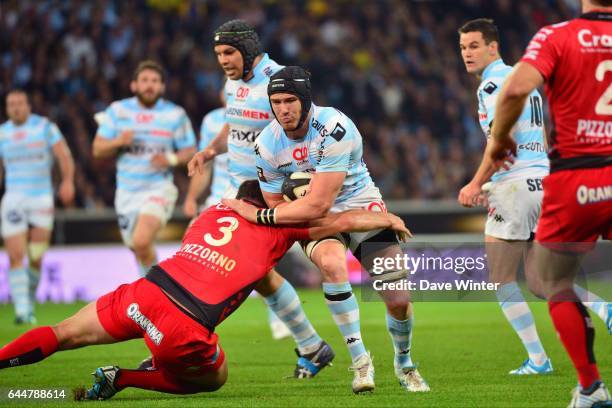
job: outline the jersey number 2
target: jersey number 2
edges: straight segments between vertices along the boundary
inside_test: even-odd
[[[232,217],[222,217],[217,219],[217,223],[222,224],[228,224],[219,227],[219,231],[224,235],[221,238],[217,239],[213,237],[209,232],[204,235],[204,239],[206,243],[212,246],[221,246],[226,244],[231,241],[232,237],[232,232],[238,228],[239,222],[236,218]]]
[[[595,109],[595,113],[599,115],[612,115],[612,84],[610,84],[605,91],[598,100]],[[595,73],[595,77],[597,81],[603,81],[605,77],[606,71],[612,71],[612,60],[604,60],[598,64]]]

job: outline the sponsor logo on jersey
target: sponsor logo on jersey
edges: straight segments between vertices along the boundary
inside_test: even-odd
[[[292,155],[295,160],[300,161],[301,161],[307,158],[308,154],[308,148],[304,146],[294,149]]]
[[[243,99],[248,97],[250,89],[246,87],[239,87],[237,91],[236,90],[236,95],[237,99]]]
[[[577,135],[582,137],[584,136],[588,138],[602,138],[601,142],[604,143],[604,138],[612,138],[612,121],[593,120],[589,120],[579,119],[577,127]]]
[[[250,143],[254,143],[260,132],[261,131],[245,131],[233,128],[231,128],[229,134],[232,139],[232,140],[239,141],[246,141]]]
[[[554,31],[554,30],[544,27],[534,36],[528,45],[526,51],[524,58],[529,59],[535,60],[538,58],[539,52],[542,48],[542,43],[546,41],[549,35],[551,35]]]
[[[529,142],[524,144],[520,144],[516,147],[520,150],[525,150],[539,152],[546,152],[545,148],[544,148],[543,144],[542,144],[538,142]]]
[[[487,113],[486,112],[482,113],[484,112],[479,112],[479,120],[482,121],[486,121],[488,117]]]
[[[288,167],[292,165],[292,162],[287,162],[289,163],[284,163],[279,165],[278,167],[277,165],[277,169],[280,170],[286,167]]]
[[[13,141],[18,141],[24,139],[27,135],[28,134],[24,131],[16,131],[15,133],[14,131],[13,138],[12,136]]]
[[[147,123],[151,122],[154,118],[154,115],[150,113],[138,113],[135,118],[136,122],[139,123]]]
[[[255,155],[261,157],[259,145],[256,143],[254,146],[254,151]]]
[[[579,43],[584,47],[589,48],[608,48],[612,47],[612,35],[606,34],[598,35],[593,33],[588,29],[583,29],[578,32],[577,38]]]
[[[229,116],[241,118],[260,120],[270,120],[270,113],[266,111],[262,111],[249,109],[245,109],[233,107],[227,107],[226,110],[226,115]]]
[[[186,258],[216,269],[221,272],[222,276],[226,276],[236,267],[236,261],[217,251],[201,244],[188,243],[183,245],[177,253],[177,254]],[[217,268],[223,269],[221,271]]]
[[[577,190],[576,194],[578,203],[582,205],[596,203],[605,201],[612,200],[612,185],[603,186],[595,187],[588,187],[584,185],[580,185]]]
[[[146,332],[148,336],[156,345],[160,345],[161,341],[163,340],[164,334],[152,323],[150,319],[141,312],[137,303],[133,303],[128,306],[127,311],[127,316],[131,319],[142,328]]]
[[[327,136],[329,132],[328,131],[325,127],[323,123],[320,122],[315,119],[313,119],[312,122],[312,127],[316,130],[317,130],[319,134],[323,137],[325,137]]]
[[[498,88],[496,84],[491,81],[485,85],[483,89],[486,93],[491,94]]]
[[[337,123],[334,128],[330,136],[339,142],[346,134],[346,129],[339,123]]]
[[[164,154],[167,150],[165,146],[160,146],[158,145],[154,146],[146,145],[141,143],[137,143],[122,148],[121,151],[127,153],[135,155],[161,154]]]

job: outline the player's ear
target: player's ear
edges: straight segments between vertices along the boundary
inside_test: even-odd
[[[489,45],[489,53],[491,56],[495,56],[499,51],[499,43],[496,41],[492,41]]]
[[[130,83],[130,91],[135,94],[137,90],[136,85],[136,81],[134,80],[133,79]]]

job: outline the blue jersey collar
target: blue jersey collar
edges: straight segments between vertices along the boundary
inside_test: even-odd
[[[264,67],[265,67],[269,64],[270,59],[267,53],[263,53],[263,54],[262,58],[254,68],[253,71],[253,77],[248,81],[250,81],[259,77],[262,75]]]
[[[505,65],[501,57],[488,65],[483,72],[482,75],[483,80],[487,78],[493,68],[499,65]]]

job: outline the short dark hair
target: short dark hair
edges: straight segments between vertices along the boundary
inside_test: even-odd
[[[141,72],[145,70],[152,70],[156,72],[160,75],[162,82],[165,82],[165,72],[163,68],[160,64],[155,61],[151,60],[145,60],[140,62],[134,72],[133,79],[136,80]]]
[[[16,87],[14,88],[12,88],[7,91],[5,96],[7,99],[9,95],[14,94],[22,94],[26,96],[26,99],[29,99],[27,92],[24,89]]]
[[[499,35],[497,27],[492,19],[482,18],[478,18],[467,22],[457,30],[459,34],[463,34],[471,32],[481,32],[484,40],[487,45],[493,41],[499,42]]]
[[[262,193],[258,180],[246,180],[240,185],[236,195],[236,199],[243,199],[260,208],[268,208]]]

